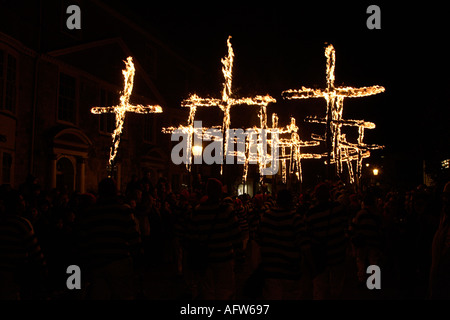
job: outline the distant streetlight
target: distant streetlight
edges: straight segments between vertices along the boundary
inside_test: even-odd
[[[373,175],[376,176],[379,174],[379,170],[375,168],[373,170]]]
[[[192,148],[192,152],[194,156],[198,156],[202,155],[202,148],[203,150],[202,146],[198,145],[194,145]]]

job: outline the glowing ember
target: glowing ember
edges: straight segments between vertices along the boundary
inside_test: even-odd
[[[354,182],[353,170],[350,161],[357,160],[357,175],[361,174],[362,159],[370,155],[369,149],[378,149],[383,147],[375,145],[371,146],[363,144],[364,129],[375,129],[375,124],[361,120],[346,120],[342,119],[343,107],[343,102],[344,98],[364,97],[377,94],[385,91],[384,87],[380,86],[363,87],[359,88],[347,87],[335,87],[334,83],[335,79],[335,52],[334,48],[330,43],[325,50],[325,55],[327,59],[326,75],[327,89],[314,89],[302,87],[301,89],[290,89],[282,92],[282,96],[286,99],[326,98],[327,106],[327,110],[325,119],[307,117],[306,121],[326,124],[327,128],[324,138],[316,135],[312,137],[319,140],[327,141],[329,150],[327,155],[330,159],[329,163],[337,163],[336,168],[338,175],[342,173],[344,160],[348,164],[350,180],[350,182]],[[347,143],[345,136],[341,132],[342,126],[353,126],[358,127],[359,138],[356,144]]]
[[[115,122],[116,126],[112,136],[113,145],[111,147],[109,163],[112,165],[117,154],[124,122],[126,112],[131,112],[143,114],[152,113],[162,113],[162,108],[158,105],[147,106],[141,105],[134,105],[130,104],[130,98],[133,88],[135,72],[135,68],[131,57],[128,57],[126,62],[125,60],[126,68],[122,72],[124,76],[124,90],[120,98],[120,104],[116,106],[102,107],[93,107],[91,110],[92,114],[115,113]]]

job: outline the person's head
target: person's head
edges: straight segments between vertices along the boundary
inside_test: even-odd
[[[330,193],[330,188],[328,184],[326,183],[320,183],[315,187],[314,192],[314,196],[315,198],[318,203],[325,203],[329,201],[331,196]]]
[[[375,207],[377,203],[377,198],[375,194],[372,190],[369,189],[364,195],[362,201],[362,205],[365,207]]]
[[[32,184],[37,184],[39,181],[37,177],[36,177],[32,174],[28,174],[26,179],[26,183],[31,185]]]
[[[235,198],[233,202],[234,204],[234,208],[237,209],[241,209],[243,207],[243,203],[242,203],[241,199],[237,198],[236,199]]]
[[[217,202],[221,199],[222,193],[222,188],[223,186],[221,182],[217,179],[213,178],[209,178],[207,182],[206,189],[206,193],[208,197],[208,201],[213,202]]]
[[[134,200],[135,200],[136,203],[138,203],[142,201],[142,190],[137,189],[135,190],[130,194],[130,198]]]
[[[450,181],[445,184],[442,194],[442,202],[443,212],[448,216],[450,216]]]
[[[99,198],[104,199],[108,199],[115,198],[117,195],[117,190],[115,181],[111,178],[103,178],[99,183],[98,188],[98,192]]]
[[[263,202],[264,203],[262,194],[256,194],[253,198],[253,205],[257,208],[259,209],[260,208],[263,206]]]
[[[87,192],[89,193],[84,193],[80,195],[79,200],[80,201],[79,204],[81,208],[86,208],[95,204],[97,199],[96,198],[94,194]]]
[[[291,193],[288,189],[281,189],[277,194],[276,203],[278,207],[285,208],[291,208],[293,205],[293,197]]]
[[[6,195],[3,200],[3,206],[2,210],[6,213],[10,214],[23,215],[26,209],[26,202],[23,196],[19,191],[12,189]]]

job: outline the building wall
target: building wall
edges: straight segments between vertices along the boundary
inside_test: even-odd
[[[163,113],[148,116],[133,114],[126,114],[125,128],[117,155],[119,188],[123,191],[132,174],[140,176],[147,170],[153,171],[154,184],[160,175],[171,181],[173,171],[177,180],[182,181],[183,168],[170,165],[170,135],[161,133],[161,128],[171,122],[172,115],[180,112],[178,105],[181,99],[186,96],[193,79],[198,79],[199,70],[189,64],[133,21],[116,12],[100,1],[78,1],[83,11],[83,31],[72,34],[62,27],[66,17],[64,11],[65,1],[41,1],[41,7],[35,2],[25,9],[8,0],[0,17],[0,50],[13,54],[17,61],[16,83],[17,93],[15,113],[0,110],[0,138],[0,153],[6,149],[13,154],[12,179],[8,183],[17,188],[32,174],[37,177],[44,188],[51,188],[65,179],[59,173],[72,166],[74,178],[72,187],[76,190],[95,192],[99,181],[107,175],[107,163],[112,142],[110,134],[101,132],[99,116],[91,113],[89,109],[101,103],[101,90],[106,89],[119,94],[123,84],[122,71],[127,56],[132,55],[137,66],[132,102],[163,105]],[[73,122],[61,121],[58,117],[60,78],[61,72],[75,78],[76,88],[76,114]],[[144,135],[144,128],[150,128],[151,134]],[[148,57],[155,58],[149,62]]]

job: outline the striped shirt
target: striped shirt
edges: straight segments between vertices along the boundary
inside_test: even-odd
[[[272,209],[265,212],[261,219],[258,235],[258,240],[261,250],[262,267],[265,275],[269,278],[286,279],[298,279],[301,275],[301,258],[300,251],[302,246],[306,244],[307,240],[305,236],[305,227],[300,217],[295,210],[283,209],[274,206]]]
[[[234,258],[234,248],[242,248],[242,236],[237,218],[233,213],[232,205],[226,205],[212,204],[205,202],[196,207],[187,223],[186,237],[189,239],[199,239],[204,240],[209,238],[208,243],[209,253],[208,262],[222,262],[229,261]]]
[[[128,205],[116,204],[99,204],[93,206],[85,212],[79,222],[80,252],[85,264],[94,267],[103,266],[112,262],[127,258],[132,256],[134,250],[140,242],[140,237],[137,224],[131,209]]]
[[[247,208],[242,206],[234,210],[234,214],[235,214],[238,220],[240,229],[243,234],[248,236],[249,232],[248,214],[247,209]]]
[[[260,212],[256,207],[255,209],[251,204],[247,205],[248,218],[249,234],[251,239],[254,239],[257,231],[259,227],[260,219]]]
[[[360,238],[363,246],[377,247],[381,247],[382,243],[382,225],[381,216],[376,214],[372,209],[364,208],[357,213],[352,223],[352,225],[354,232],[354,236]]]
[[[18,271],[27,265],[37,267],[44,267],[46,263],[33,228],[29,220],[19,216],[8,214],[0,217],[0,269],[7,271]]]
[[[344,262],[346,257],[347,243],[346,233],[348,228],[348,223],[347,214],[344,206],[336,202],[331,203],[319,204],[310,208],[306,214],[306,226],[308,231],[308,235],[312,244],[316,242],[324,242],[326,245],[326,257],[327,265],[330,266],[336,265]]]

